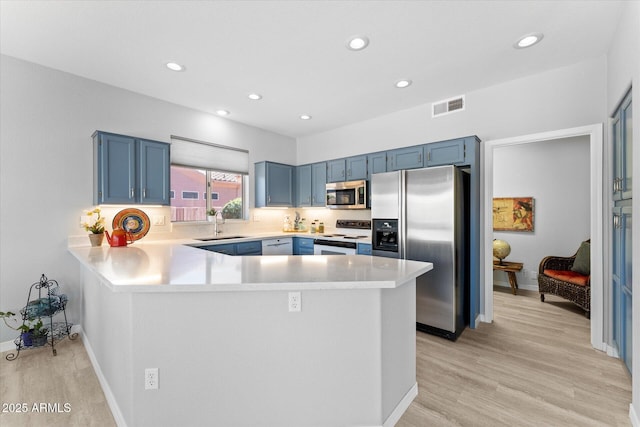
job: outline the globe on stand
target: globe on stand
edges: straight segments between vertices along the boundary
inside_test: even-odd
[[[507,257],[510,253],[511,249],[509,244],[505,240],[493,239],[493,256],[499,259],[499,263],[502,264],[502,260]]]

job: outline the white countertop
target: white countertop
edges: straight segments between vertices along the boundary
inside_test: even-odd
[[[138,242],[126,247],[70,247],[69,251],[85,266],[97,274],[114,292],[184,292],[284,290],[394,288],[434,268],[430,263],[361,255],[245,256],[230,256],[185,245],[197,243],[193,240]],[[254,239],[222,240],[214,243],[229,243]],[[200,244],[211,244],[215,242],[196,242]],[[309,237],[322,235],[304,235]]]

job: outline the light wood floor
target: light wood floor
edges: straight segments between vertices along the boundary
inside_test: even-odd
[[[417,339],[417,368],[419,394],[396,427],[463,426],[629,426],[628,412],[631,395],[631,381],[621,362],[591,348],[589,336],[589,322],[574,305],[549,295],[545,303],[540,302],[537,293],[522,291],[515,297],[508,291],[495,290],[494,297],[494,324],[481,324],[477,330],[467,329],[455,343],[418,332]],[[49,349],[25,351],[13,362],[0,359],[0,401],[4,404],[27,402],[29,413],[0,413],[0,425],[4,427],[23,426],[63,427],[86,426],[110,427],[115,425],[81,340],[60,342],[57,356],[53,358]],[[63,412],[65,403],[70,404],[70,412],[40,413],[31,412],[34,403],[57,403]]]
[[[540,302],[538,292],[520,291],[514,296],[510,291],[496,288],[494,292],[494,323],[482,324],[475,330],[466,329],[455,343],[418,332],[417,345],[417,370],[419,394],[396,427],[460,426],[631,426],[628,415],[631,399],[631,380],[622,363],[591,347],[589,321],[580,309],[558,297],[546,296],[545,303]]]

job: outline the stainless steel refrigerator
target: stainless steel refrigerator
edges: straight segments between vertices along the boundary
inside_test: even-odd
[[[466,231],[469,223],[469,174],[453,165],[374,174],[371,179],[371,202],[373,255],[413,260],[433,262],[434,268],[417,279],[416,296],[416,311],[417,329],[455,340],[468,324],[469,302],[469,243]]]

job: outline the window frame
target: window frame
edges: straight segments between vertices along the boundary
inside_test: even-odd
[[[188,192],[192,192],[197,194],[197,198],[186,199],[182,198],[181,200],[200,200],[200,193],[202,193],[206,202],[205,208],[207,212],[211,209],[213,199],[212,198],[212,193],[220,194],[219,191],[211,191],[211,182],[214,173],[221,173],[234,174],[241,177],[241,184],[242,212],[240,218],[228,218],[223,221],[228,222],[246,222],[249,218],[249,174],[245,173],[226,171],[186,165],[171,163],[170,168],[174,167],[191,169],[205,172],[205,191],[196,191],[188,190]],[[171,221],[173,225],[201,224],[208,221],[200,220],[192,221]],[[178,199],[169,199],[173,201]],[[175,192],[174,189],[169,191]]]

